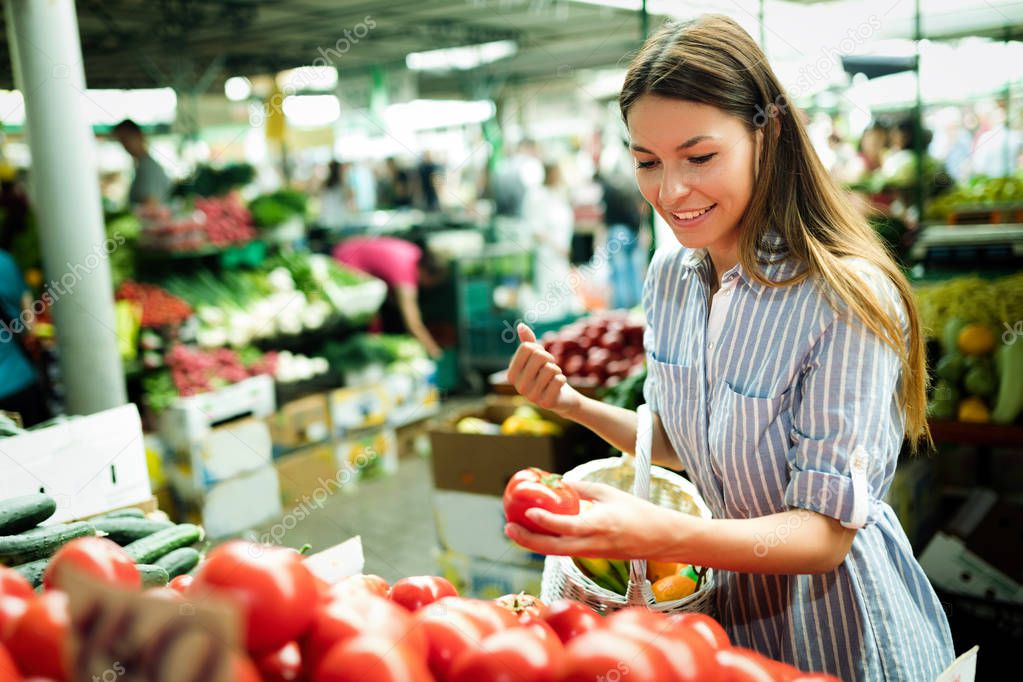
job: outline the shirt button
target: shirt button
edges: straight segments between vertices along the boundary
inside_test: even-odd
[[[715,345],[714,342],[709,342],[708,344],[708,348],[711,349],[713,349],[714,345]]]

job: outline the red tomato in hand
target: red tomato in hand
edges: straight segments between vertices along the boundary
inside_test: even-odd
[[[13,597],[25,600],[33,598],[35,593],[30,583],[20,574],[14,570],[0,565],[0,597]]]
[[[8,596],[0,596],[0,643],[7,640],[17,621],[24,613],[27,609],[30,600],[24,600],[19,598]]]
[[[650,646],[650,642],[639,639],[632,634],[606,629],[598,629],[577,637],[567,644],[565,651],[564,665],[559,682],[591,682],[598,679],[609,679],[617,674],[618,678],[632,682],[674,682],[670,664],[660,649]]]
[[[194,581],[194,576],[185,574],[186,575],[180,575],[170,580],[167,586],[168,588],[173,590],[182,594],[186,593],[193,583]]]
[[[121,547],[112,541],[97,537],[83,537],[71,541],[59,549],[48,564],[43,577],[43,586],[48,590],[61,587],[62,576],[66,570],[77,570],[110,585],[135,589],[141,589],[141,577],[131,556]]]
[[[413,612],[444,597],[458,597],[457,589],[445,578],[436,576],[417,576],[399,579],[388,591],[388,598],[394,602]]]
[[[503,496],[503,505],[506,518],[510,522],[518,524],[535,533],[552,534],[534,523],[525,516],[526,510],[537,507],[559,514],[573,515],[579,513],[580,499],[576,491],[563,482],[560,475],[549,473],[535,467],[522,470],[513,475],[506,486]]]
[[[402,642],[395,642],[391,639],[367,634],[353,638],[332,648],[314,673],[313,682],[434,682],[423,659],[412,651]]]
[[[312,574],[306,567],[300,554],[290,549],[267,545],[261,545],[240,541],[232,541],[219,546],[209,553],[199,570],[189,591],[190,596],[221,595],[234,601],[244,609],[246,624],[246,646],[249,651],[259,654],[272,652],[303,635],[312,623],[317,603],[316,585]]]
[[[67,596],[59,590],[52,590],[43,593],[28,603],[28,607],[16,624],[6,644],[20,670],[26,675],[44,677],[60,681],[68,680],[64,643],[68,640],[70,623]]]
[[[529,627],[515,627],[489,635],[478,649],[471,649],[463,653],[454,663],[447,679],[451,682],[554,682],[557,678],[563,654],[559,641],[556,648],[552,648],[551,643],[542,641]]]
[[[675,632],[689,629],[705,639],[712,649],[717,650],[730,647],[731,643],[727,634],[724,629],[717,620],[705,614],[689,612],[669,616],[669,621],[672,625]]]
[[[263,656],[255,661],[256,667],[263,682],[290,682],[300,680],[303,672],[302,657],[299,645],[295,642],[290,642],[279,650]]]
[[[505,595],[495,600],[496,604],[514,613],[521,621],[525,617],[533,617],[542,619],[546,612],[547,608],[545,604],[537,597],[528,594],[522,593]]]
[[[395,642],[403,641],[409,650],[425,660],[428,652],[427,636],[416,625],[411,614],[396,604],[379,597],[364,594],[320,605],[317,609],[313,623],[304,639],[302,649],[304,668],[310,672],[315,671],[324,658],[337,644],[363,634],[372,634]]]
[[[563,643],[567,644],[576,637],[601,626],[603,622],[602,617],[589,607],[582,603],[566,599],[561,599],[550,604],[544,617],[545,622],[549,625]]]

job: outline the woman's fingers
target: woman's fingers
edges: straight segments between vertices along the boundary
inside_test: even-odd
[[[517,327],[517,330],[519,338],[522,343],[535,343],[537,340],[533,331],[528,325],[520,322]]]
[[[593,547],[593,543],[586,537],[562,537],[533,533],[520,525],[508,522],[505,527],[506,535],[519,545],[535,552],[546,555],[573,556],[589,556],[602,551],[598,548]]]
[[[586,531],[591,530],[579,515],[556,514],[543,509],[534,507],[526,510],[525,516],[542,528],[562,536],[578,536],[590,534]]]
[[[538,403],[541,407],[549,408],[556,405],[562,388],[566,383],[567,379],[563,375],[559,373],[547,385],[543,390]]]
[[[575,489],[582,499],[601,502],[609,502],[630,494],[606,484],[589,481],[564,481],[566,484]]]

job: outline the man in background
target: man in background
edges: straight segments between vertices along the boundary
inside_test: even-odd
[[[140,127],[133,120],[125,119],[113,128],[112,135],[119,142],[133,159],[135,164],[135,171],[129,191],[129,202],[133,207],[159,205],[166,202],[170,194],[171,184],[167,174],[157,161],[148,152],[146,137]]]

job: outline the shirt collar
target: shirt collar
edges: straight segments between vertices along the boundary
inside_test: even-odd
[[[790,254],[781,235],[772,230],[763,236],[757,250],[757,256],[763,276],[771,282],[785,281],[798,274],[801,269],[798,262]],[[706,249],[687,249],[682,259],[682,265],[699,273],[708,285],[712,284],[713,264]],[[747,273],[741,264],[737,264],[722,276],[726,277],[735,274],[759,296],[765,290],[769,287],[759,282]]]

